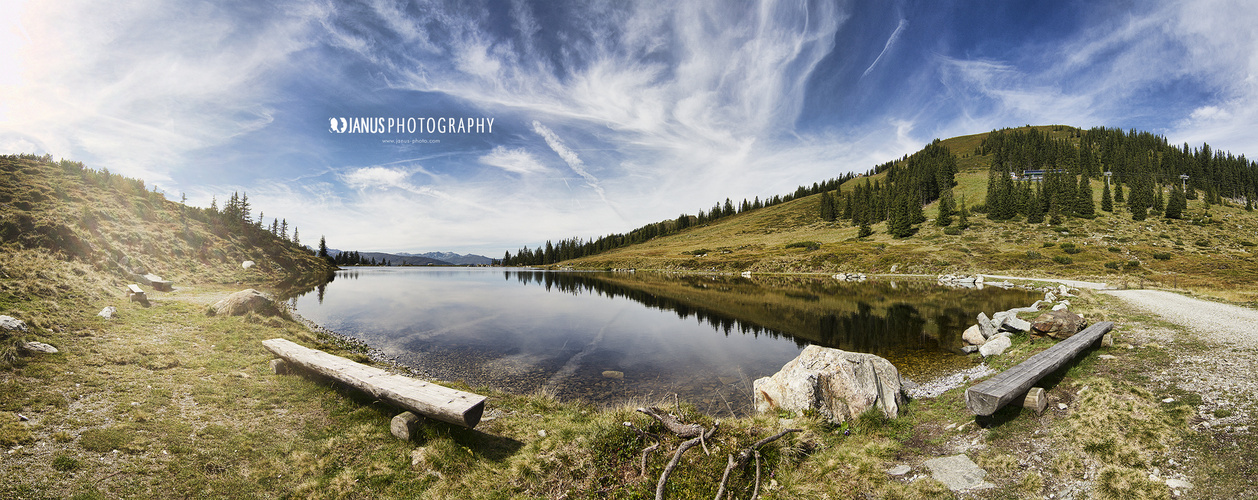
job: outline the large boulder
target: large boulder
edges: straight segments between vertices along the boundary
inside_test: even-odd
[[[979,353],[985,357],[995,356],[1001,354],[1012,345],[1010,337],[1006,334],[998,334],[989,340],[979,348]]]
[[[987,317],[985,313],[980,312],[977,317],[977,324],[979,327],[984,338],[991,338],[996,332],[999,325],[992,322],[992,320]]]
[[[1069,338],[1083,329],[1086,325],[1086,321],[1079,315],[1063,310],[1056,310],[1043,313],[1032,321],[1031,333],[1037,335],[1046,335],[1059,340]]]
[[[977,346],[985,343],[987,339],[982,335],[981,328],[977,325],[972,325],[963,332],[962,339],[969,345]]]
[[[267,295],[254,289],[247,289],[232,294],[212,305],[207,311],[208,316],[221,315],[236,316],[252,312],[263,315],[276,315],[279,311],[273,300]]]
[[[886,359],[871,354],[855,353],[812,345],[772,376],[758,379],[753,384],[756,409],[761,413],[779,409],[800,412],[813,408],[834,424],[855,418],[871,408],[875,408],[888,418],[896,418],[900,406],[906,402],[898,370]]]

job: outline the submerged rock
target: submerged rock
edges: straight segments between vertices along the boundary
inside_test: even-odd
[[[898,371],[889,361],[876,355],[851,352],[811,345],[773,376],[758,379],[753,383],[756,411],[765,412],[779,409],[800,412],[813,408],[833,423],[840,423],[854,418],[871,408],[876,408],[889,418],[896,418],[900,406],[906,402]]]

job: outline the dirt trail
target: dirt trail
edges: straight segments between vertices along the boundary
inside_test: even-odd
[[[1238,306],[1207,301],[1193,298],[1170,292],[1154,290],[1112,290],[1104,292],[1118,298],[1137,308],[1153,313],[1165,320],[1187,328],[1198,335],[1201,340],[1208,343],[1223,343],[1238,347],[1258,347],[1258,310]]]

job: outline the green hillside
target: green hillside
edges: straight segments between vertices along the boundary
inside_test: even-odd
[[[1095,219],[1065,217],[1060,224],[1027,223],[1024,217],[1006,221],[991,221],[981,213],[971,213],[969,229],[948,231],[933,224],[939,202],[932,202],[923,208],[928,221],[917,225],[917,232],[909,238],[895,238],[888,234],[886,221],[872,224],[873,235],[858,239],[858,227],[847,221],[826,222],[821,216],[822,194],[814,194],[776,205],[745,212],[641,243],[559,263],[558,267],[597,269],[628,268],[710,272],[809,273],[861,272],[879,274],[1007,273],[1030,276],[1084,278],[1120,284],[1131,283],[1202,290],[1227,299],[1245,302],[1258,300],[1258,267],[1253,252],[1258,233],[1258,217],[1240,201],[1207,206],[1205,198],[1189,201],[1187,211],[1179,221],[1152,216],[1137,222],[1121,206],[1111,213],[1098,210]],[[958,204],[964,198],[970,208],[985,203],[992,155],[976,154],[989,134],[977,134],[940,141],[957,158],[954,197]],[[1065,126],[1034,127],[1051,137],[1068,140],[1080,131]],[[886,172],[845,182],[837,192],[847,193],[864,180],[885,182]],[[1100,207],[1104,180],[1090,179],[1095,206]]]
[[[184,206],[146,188],[145,182],[83,167],[81,163],[24,155],[0,157],[0,310],[39,325],[56,323],[56,313],[69,304],[87,304],[106,297],[122,297],[125,284],[138,282],[138,275],[152,273],[181,285],[196,283],[272,283],[322,279],[333,267],[290,239],[278,236],[259,224],[248,225],[223,212]],[[241,264],[248,259],[257,264],[246,270]]]

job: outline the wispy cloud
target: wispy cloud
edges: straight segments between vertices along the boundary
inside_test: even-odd
[[[862,74],[862,78],[868,75],[873,70],[892,47],[899,38],[904,29],[909,25],[907,19],[900,19],[895,30],[892,33],[885,44],[882,50],[875,59],[865,70]]]
[[[483,164],[503,169],[508,172],[520,174],[531,174],[544,172],[548,169],[543,165],[527,150],[521,148],[509,149],[504,146],[498,145],[490,153],[480,157],[479,161]]]

